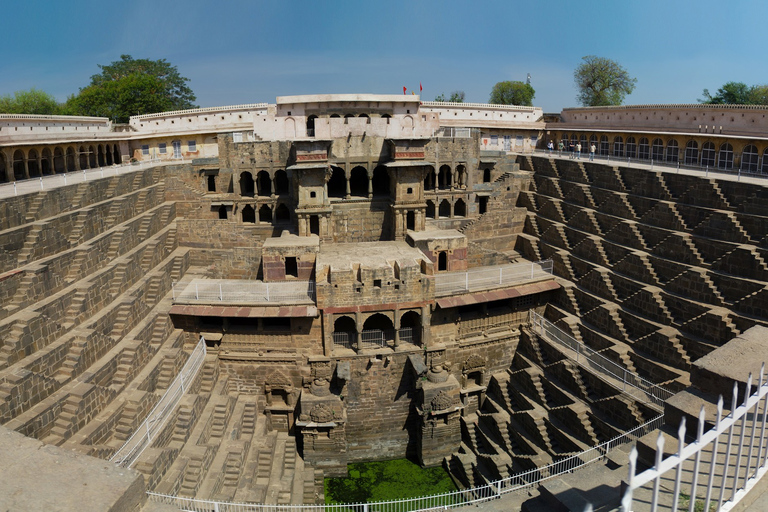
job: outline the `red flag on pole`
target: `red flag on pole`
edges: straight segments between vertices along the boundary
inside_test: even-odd
[[[423,90],[422,85],[420,81],[420,94]]]
[[[403,88],[403,93],[405,96],[407,88],[405,85]]]

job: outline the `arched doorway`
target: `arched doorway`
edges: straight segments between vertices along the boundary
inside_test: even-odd
[[[438,271],[446,271],[447,269],[447,254],[445,251],[441,251],[438,255]]]
[[[78,151],[79,159],[79,165],[81,170],[89,169],[88,164],[88,154],[85,147],[84,146],[80,146]]]
[[[431,190],[436,188],[436,182],[437,184],[435,170],[430,166],[427,171],[424,181],[424,186],[425,190]]]
[[[272,222],[272,211],[271,207],[265,204],[259,208],[259,222],[263,222],[270,223]]]
[[[332,335],[334,344],[346,348],[352,348],[352,344],[356,340],[357,334],[357,329],[355,320],[347,316],[340,316],[334,322],[334,327]]]
[[[442,217],[449,218],[451,215],[451,206],[448,200],[447,199],[443,199],[440,203],[439,208],[439,216]]]
[[[698,162],[698,142],[692,140],[687,143],[685,151],[684,162],[687,165],[696,165]]]
[[[315,135],[315,120],[316,120],[318,116],[314,115],[310,115],[307,119],[306,124],[307,137],[314,137]]]
[[[406,229],[411,230],[415,230],[415,212],[411,210],[406,213]]]
[[[76,169],[75,151],[73,147],[68,147],[66,151],[66,172],[74,172]]]
[[[98,166],[101,167],[105,166],[106,160],[104,154],[104,149],[103,147],[100,143],[97,147],[97,156]]]
[[[352,169],[350,177],[350,194],[351,196],[368,198],[368,189],[369,181],[367,172],[365,168],[361,166],[357,166]]]
[[[438,189],[450,189],[452,185],[452,174],[449,165],[444,165],[440,167],[438,178]]]
[[[251,205],[246,205],[241,211],[242,222],[247,223],[255,223],[255,211]]]
[[[53,168],[55,173],[57,174],[61,173],[66,172],[65,162],[63,152],[60,147],[55,147],[53,155]]]
[[[27,168],[29,173],[29,177],[36,177],[40,176],[39,156],[37,150],[33,149],[30,149],[28,154],[27,161]]]
[[[227,213],[227,209],[225,205],[220,205],[219,209],[218,210],[218,218],[222,220],[226,220],[228,217]]]
[[[98,166],[97,162],[97,158],[96,151],[94,147],[95,146],[89,146],[88,150],[89,164],[90,168],[95,168]]]
[[[291,219],[290,212],[287,206],[281,203],[275,210],[275,223],[290,223]]]
[[[254,197],[254,183],[252,175],[248,172],[243,172],[240,176],[240,194],[243,196],[247,196]]]
[[[459,217],[465,217],[466,215],[466,206],[465,202],[461,199],[459,199],[455,202],[454,209],[454,216]]]
[[[374,169],[372,180],[373,197],[386,197],[390,196],[390,181],[389,174],[386,167],[382,166],[379,166]]]
[[[432,200],[428,200],[426,203],[426,217],[429,218],[434,218],[435,216],[435,204]]]
[[[280,195],[285,194],[289,194],[289,181],[285,170],[279,170],[275,172],[274,184],[275,194]]]
[[[363,325],[363,329],[361,335],[361,343],[364,348],[386,347],[394,342],[394,326],[390,318],[383,314],[379,313],[375,313],[366,319]]]
[[[44,148],[42,152],[41,163],[40,161],[41,167],[41,171],[43,175],[49,175],[53,174],[52,156],[50,148]]]
[[[421,332],[422,328],[421,323],[421,315],[415,311],[408,311],[401,316],[400,323],[400,331],[399,335],[401,343],[402,342],[410,343],[418,345],[421,339]]]
[[[272,195],[272,186],[271,179],[268,172],[264,170],[258,172],[256,180],[257,191],[259,196],[267,196],[267,197]]]
[[[346,197],[346,191],[347,181],[343,169],[333,166],[332,169],[332,174],[330,179],[327,184],[329,197],[342,198]]]
[[[22,180],[27,178],[25,166],[25,158],[23,152],[20,150],[16,150],[13,155],[13,162],[14,176],[15,180]]]

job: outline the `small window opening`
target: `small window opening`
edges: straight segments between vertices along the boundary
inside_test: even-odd
[[[290,276],[298,278],[298,270],[297,261],[296,257],[285,257],[285,273],[286,277]]]
[[[216,187],[215,176],[210,174],[207,178],[207,187],[209,192],[214,192],[216,191]]]
[[[374,279],[373,284],[374,287],[377,288],[381,288],[382,280],[380,279]]]

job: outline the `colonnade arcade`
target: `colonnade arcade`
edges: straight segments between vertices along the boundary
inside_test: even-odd
[[[9,182],[49,175],[58,174],[114,165],[121,163],[121,156],[119,144],[107,143],[97,144],[80,144],[48,146],[19,147],[9,147],[0,149],[0,182]]]
[[[362,349],[389,348],[396,349],[402,344],[421,345],[428,330],[429,322],[429,316],[428,306],[416,309],[408,309],[391,311],[339,313],[327,315],[326,319],[332,324],[332,342],[334,348],[344,348],[358,351]]]
[[[647,160],[692,166],[725,169],[738,169],[747,172],[768,174],[768,141],[727,138],[696,137],[654,136],[631,135],[568,133],[559,134],[559,139],[568,151],[578,143],[582,145],[582,153],[586,154],[593,143],[596,148],[596,154],[607,157]]]

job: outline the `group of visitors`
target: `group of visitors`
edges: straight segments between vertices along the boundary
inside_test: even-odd
[[[569,146],[570,159],[580,159],[582,149],[582,145],[578,141],[575,145],[572,140]],[[594,143],[592,143],[589,148],[589,160],[593,162],[596,149],[596,147]],[[552,156],[554,149],[554,143],[550,140],[547,145],[549,152],[550,156]],[[558,144],[558,149],[560,157],[565,147],[564,142],[561,140]]]

